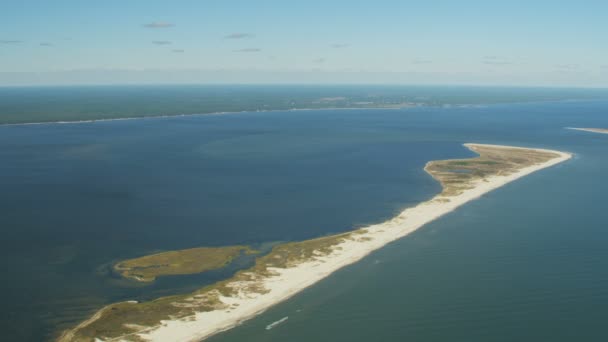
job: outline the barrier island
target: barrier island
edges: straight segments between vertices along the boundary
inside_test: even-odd
[[[464,144],[468,148],[479,155],[475,158],[432,161],[425,166],[425,170],[442,185],[442,192],[427,201],[406,209],[390,220],[345,233],[297,242],[292,242],[276,245],[269,253],[257,257],[253,267],[238,272],[230,278],[205,287],[191,293],[160,298],[146,302],[124,302],[107,305],[87,320],[70,330],[66,331],[57,339],[61,342],[80,341],[200,341],[214,334],[226,330],[311,286],[341,268],[356,262],[375,250],[412,232],[468,202],[519,178],[570,159],[572,154],[552,150],[476,144]],[[119,269],[127,276],[137,276],[146,281],[165,274],[182,274],[183,268],[162,260],[169,255],[179,260],[181,255],[188,259],[188,264],[196,264],[196,260],[189,259],[194,253],[176,251],[170,254],[151,256],[120,263]],[[215,250],[218,255],[210,266],[222,265],[236,254],[248,251],[247,247],[236,246]],[[202,254],[201,264],[208,262],[213,249],[206,249]],[[157,271],[150,272],[146,265],[161,265]],[[196,270],[206,269],[209,265]]]

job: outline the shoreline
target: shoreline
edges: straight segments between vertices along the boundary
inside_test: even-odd
[[[516,104],[524,104],[554,102],[565,102],[592,101],[594,100],[576,99],[563,99],[559,100],[532,101],[512,102],[482,103],[477,104],[473,103],[466,104],[440,104],[418,103],[413,103],[406,105],[387,106],[365,107],[330,107],[308,108],[269,109],[231,111],[220,111],[204,113],[174,114],[149,115],[130,117],[102,118],[97,119],[77,120],[41,121],[35,122],[0,123],[0,127],[7,126],[44,125],[75,124],[83,124],[100,122],[145,119],[198,116],[209,115],[224,115],[250,113],[283,112],[292,112],[322,110],[399,110],[424,107],[451,108],[481,108],[493,105]],[[566,127],[566,129],[581,130],[587,130],[576,128]]]
[[[81,124],[101,122],[120,121],[144,119],[159,119],[202,116],[213,116],[237,114],[248,113],[288,112],[310,111],[317,110],[321,111],[328,110],[396,110],[413,108],[418,107],[424,107],[427,105],[422,104],[418,105],[395,107],[334,107],[306,108],[274,109],[260,110],[225,111],[204,113],[178,114],[171,114],[155,115],[128,117],[108,118],[81,120],[72,120],[31,122],[17,123],[0,123],[0,127],[7,126],[47,125]]]
[[[566,127],[566,129],[580,131],[593,133],[602,134],[608,134],[608,129],[596,128],[584,128],[570,127]]]
[[[334,107],[302,108],[273,109],[230,111],[220,111],[204,113],[174,114],[150,115],[131,117],[103,118],[96,119],[78,120],[43,121],[33,122],[0,123],[0,127],[7,126],[15,126],[55,124],[80,124],[100,122],[126,120],[147,119],[194,116],[211,115],[219,115],[262,112],[277,112],[284,111],[288,112],[297,111],[328,110],[379,110],[386,109],[393,110],[423,107],[452,108],[483,108],[488,106],[513,104],[518,105],[540,103],[582,102],[589,101],[601,101],[606,99],[555,99],[551,100],[539,100],[506,102],[484,103],[443,104],[415,103],[406,106],[348,107]],[[577,129],[575,128],[565,127],[568,129]]]
[[[161,325],[134,333],[138,337],[148,341],[179,341],[188,342],[201,341],[214,335],[232,328],[258,315],[273,306],[286,300],[330,275],[334,272],[358,261],[380,248],[417,230],[426,224],[491,191],[534,172],[550,167],[570,159],[572,154],[552,150],[521,148],[523,150],[530,150],[553,153],[559,156],[543,163],[525,167],[509,175],[493,176],[484,181],[475,182],[474,187],[455,196],[445,197],[439,194],[427,201],[406,209],[393,218],[382,223],[365,227],[357,239],[344,241],[331,253],[300,264],[290,268],[274,268],[275,276],[265,279],[263,284],[270,292],[254,296],[232,297],[219,297],[228,305],[228,309],[223,309],[196,313],[192,319],[163,321]],[[487,146],[495,148],[514,149],[514,147],[497,145],[465,144],[468,149],[477,146]],[[110,341],[121,341],[120,337]]]

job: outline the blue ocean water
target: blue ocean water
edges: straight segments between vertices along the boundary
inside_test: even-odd
[[[135,285],[112,276],[107,267],[118,260],[163,250],[242,243],[256,244],[304,239],[338,232],[389,218],[397,211],[432,197],[441,188],[421,169],[428,160],[473,156],[461,144],[465,142],[492,143],[551,148],[575,152],[574,160],[506,186],[395,243],[235,329],[214,337],[212,341],[408,340],[503,341],[545,339],[568,341],[578,336],[594,341],[606,335],[601,327],[608,307],[608,237],[603,228],[608,216],[602,198],[608,189],[601,176],[608,170],[608,136],[568,130],[563,127],[608,127],[608,101],[569,101],[452,108],[414,108],[402,110],[326,110],[229,114],[67,124],[0,126],[0,226],[4,237],[0,242],[0,264],[6,276],[0,286],[4,304],[0,324],[3,340],[40,341],[78,322],[105,303],[128,299],[145,299],[194,289],[233,273],[240,265],[202,275],[165,278],[150,286]],[[268,332],[263,327],[285,316],[290,319]]]
[[[608,217],[605,196],[608,186],[603,180],[608,170],[608,136],[565,130],[565,126],[607,126],[607,103],[546,103],[530,105],[493,106],[475,111],[433,113],[442,119],[434,131],[444,131],[446,116],[468,124],[469,129],[460,128],[445,135],[447,139],[548,147],[576,153],[575,158],[567,163],[532,175],[497,190],[369,256],[361,262],[341,270],[319,284],[234,329],[208,340],[214,342],[254,341],[603,341],[608,339],[604,323],[608,313],[608,233],[605,228]],[[263,329],[266,325],[283,317],[290,319],[271,330]]]

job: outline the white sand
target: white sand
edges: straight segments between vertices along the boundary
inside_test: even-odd
[[[357,241],[349,240],[340,244],[341,249],[337,249],[329,255],[285,269],[276,269],[278,275],[265,280],[264,284],[269,293],[245,296],[241,298],[225,297],[220,298],[226,303],[239,305],[230,309],[199,313],[191,320],[181,320],[163,321],[162,325],[138,335],[148,341],[199,341],[219,332],[230,328],[262,312],[272,306],[291,297],[305,288],[314,284],[339,269],[360,260],[371,252],[380,248],[391,242],[403,237],[432,221],[452,211],[460,206],[510,182],[534,172],[554,165],[571,158],[571,154],[547,150],[538,150],[558,154],[559,157],[542,164],[527,167],[507,176],[496,176],[479,182],[471,189],[465,191],[460,195],[449,197],[449,201],[442,200],[439,195],[428,201],[407,209],[389,221],[367,227],[367,232],[361,235]],[[504,147],[502,146],[488,145],[494,147]],[[371,239],[360,239],[366,237]]]
[[[567,127],[567,129],[574,130],[589,132],[603,134],[608,134],[608,129],[594,128],[583,128]]]

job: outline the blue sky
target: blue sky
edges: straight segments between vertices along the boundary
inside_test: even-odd
[[[537,85],[608,87],[608,1],[390,1],[295,1],[253,0],[249,1],[125,0],[120,1],[0,0],[0,84],[141,83],[387,83]]]

